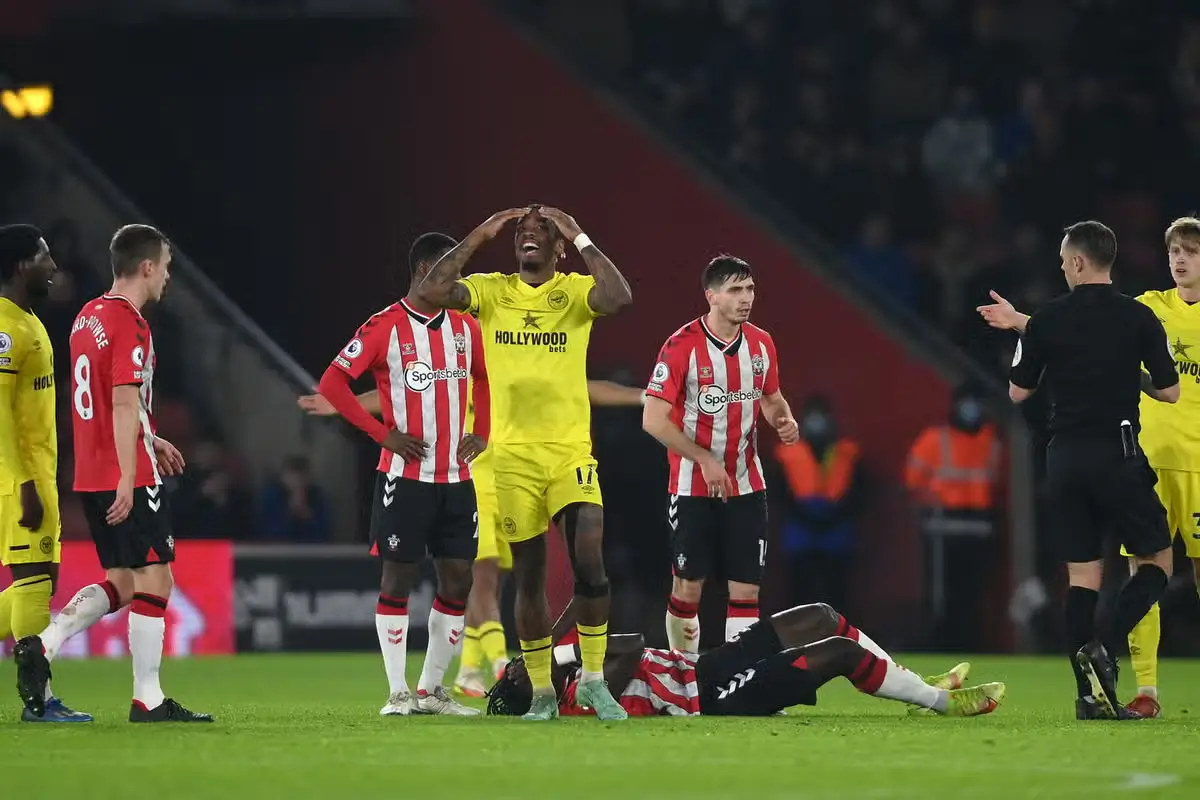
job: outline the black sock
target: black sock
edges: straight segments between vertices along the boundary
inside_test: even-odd
[[[1077,683],[1078,696],[1082,698],[1092,695],[1090,683],[1076,662],[1076,653],[1085,645],[1095,637],[1095,616],[1099,596],[1097,591],[1077,586],[1069,586],[1067,593],[1065,611],[1065,630],[1068,655]]]
[[[1111,641],[1105,644],[1111,649],[1116,644],[1127,640],[1128,635],[1154,604],[1160,600],[1166,589],[1168,581],[1166,573],[1156,564],[1142,564],[1126,583],[1117,597],[1112,617]]]

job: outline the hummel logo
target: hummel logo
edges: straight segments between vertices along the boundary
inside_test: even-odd
[[[389,629],[387,631],[389,643],[395,645],[402,643],[404,638],[404,629]]]
[[[678,508],[677,504],[678,500],[678,495],[671,495],[668,513],[668,521],[672,530],[677,530],[679,522],[677,518],[678,512]]]
[[[147,504],[152,512],[157,512],[161,505],[161,498],[158,497],[161,487],[155,486],[146,486]]]
[[[395,478],[390,478],[385,481],[383,500],[384,507],[390,507],[390,506],[394,500],[395,482]]]
[[[453,629],[449,632],[448,639],[449,643],[453,646],[457,645],[461,639],[463,631],[461,630],[453,630]]]

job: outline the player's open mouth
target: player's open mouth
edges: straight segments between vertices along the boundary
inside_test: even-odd
[[[520,244],[519,249],[522,254],[529,254],[534,253],[540,250],[540,246],[536,242],[528,241]]]

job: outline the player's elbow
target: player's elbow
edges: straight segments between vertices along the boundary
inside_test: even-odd
[[[1175,384],[1164,389],[1157,389],[1155,398],[1162,402],[1172,404],[1177,403],[1180,397],[1181,391],[1180,383],[1176,382]]]

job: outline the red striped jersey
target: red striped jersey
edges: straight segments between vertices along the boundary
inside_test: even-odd
[[[646,648],[633,676],[617,700],[630,716],[688,716],[700,714],[699,692],[694,666],[699,655],[675,650],[650,649]],[[565,687],[560,704],[560,713],[564,715],[582,715],[594,713],[591,709],[580,708],[576,701],[578,682],[576,677]]]
[[[465,420],[468,403],[468,378],[486,379],[480,330],[477,320],[460,312],[443,310],[430,317],[418,312],[403,299],[369,318],[332,363],[355,380],[369,370],[376,380],[384,424],[424,441],[428,445],[424,459],[408,461],[383,448],[377,469],[390,476],[435,483],[455,483],[471,479],[470,465],[458,457],[458,449],[466,430]]]
[[[112,394],[114,386],[135,385],[139,392],[139,423],[135,487],[157,486],[161,483],[154,449],[155,427],[152,415],[153,399],[152,379],[156,366],[156,356],[149,326],[137,307],[125,296],[106,294],[83,305],[72,327],[69,341],[71,364],[71,402],[75,468],[74,489],[81,492],[115,491],[119,482],[120,470],[114,438]]]
[[[680,328],[662,346],[646,394],[672,403],[672,419],[689,439],[713,453],[724,465],[734,484],[733,496],[766,490],[757,441],[757,423],[762,397],[779,391],[777,359],[773,340],[765,330],[745,322],[731,342],[715,336],[701,317]],[[709,496],[701,469],[695,462],[669,450],[670,478],[669,493],[681,496]]]

